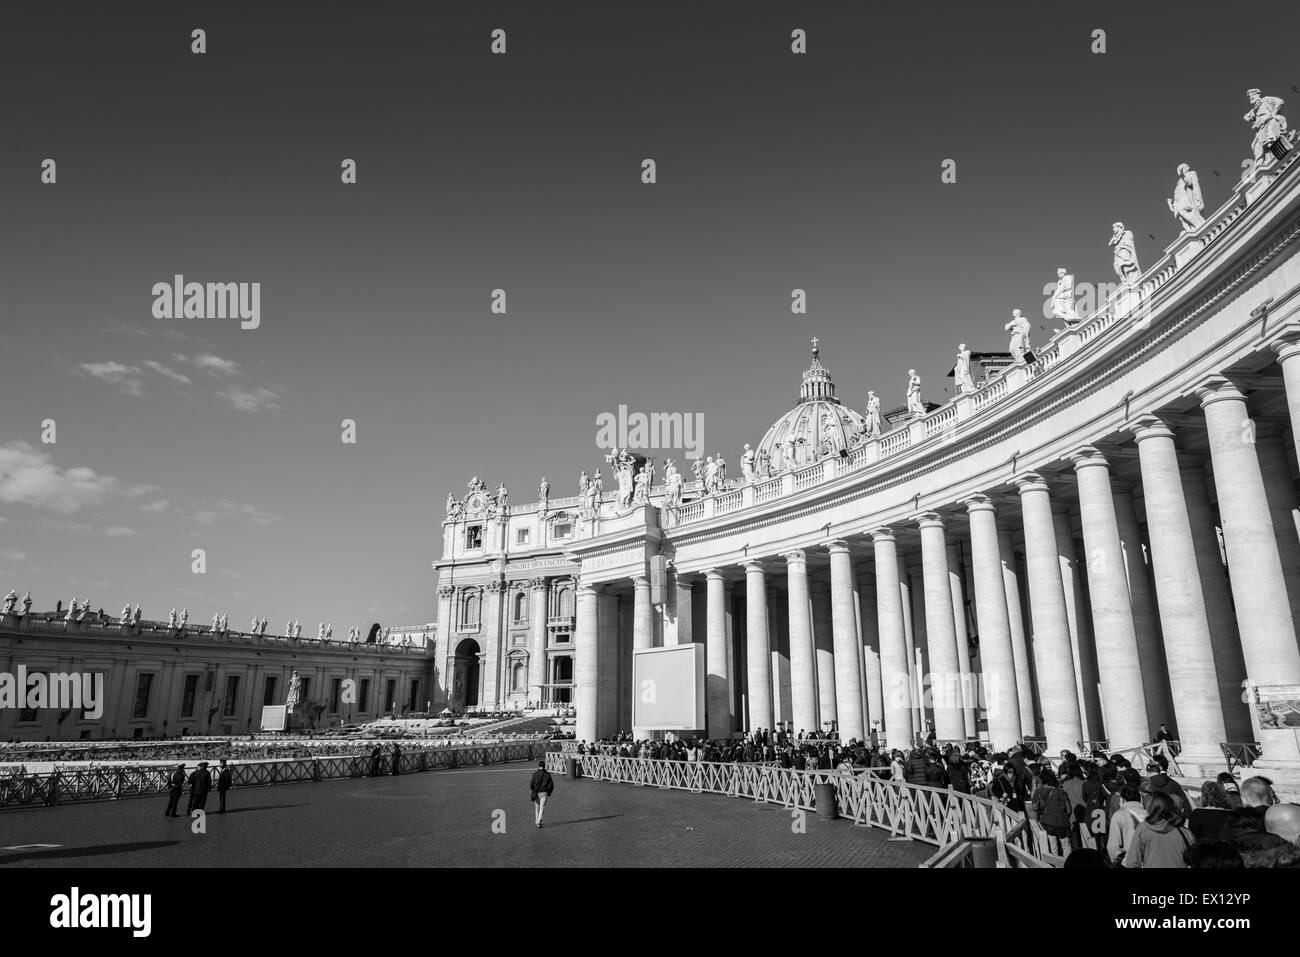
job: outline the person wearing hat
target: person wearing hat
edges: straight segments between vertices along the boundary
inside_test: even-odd
[[[204,810],[208,794],[211,787],[211,780],[208,770],[208,762],[204,761],[198,763],[197,769],[189,777],[190,794],[187,811],[187,815],[196,810]]]
[[[169,799],[164,815],[171,817],[178,816],[178,804],[186,782],[185,767],[184,763],[178,763],[173,770],[169,777]]]
[[[220,761],[217,778],[217,787],[219,798],[219,808],[218,813],[225,813],[226,809],[226,794],[232,785],[232,769],[228,766],[227,759],[222,758]]]

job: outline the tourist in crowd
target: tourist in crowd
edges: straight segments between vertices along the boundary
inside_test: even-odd
[[[219,764],[217,779],[217,788],[219,799],[219,808],[218,813],[224,814],[226,810],[226,796],[232,785],[233,775],[226,758],[221,758]]]
[[[1107,852],[1111,861],[1117,864],[1122,864],[1127,853],[1134,833],[1138,825],[1144,821],[1147,815],[1147,809],[1143,804],[1138,786],[1126,783],[1119,788],[1118,795],[1121,802],[1110,817],[1107,844]]]
[[[185,765],[179,762],[169,776],[169,799],[165,812],[165,816],[178,817],[178,805],[186,783]]]
[[[1009,762],[1002,764],[994,776],[990,786],[990,793],[994,800],[998,800],[1011,810],[1021,813],[1025,813],[1028,796],[1024,783],[1018,779],[1013,766]]]
[[[1049,769],[1042,769],[1039,774],[1039,782],[1031,797],[1033,811],[1039,823],[1050,838],[1061,848],[1060,853],[1065,854],[1065,849],[1071,839],[1073,816],[1070,800],[1067,794],[1058,784],[1055,774]]]
[[[1145,819],[1137,825],[1124,858],[1124,866],[1132,868],[1187,868],[1184,855],[1194,841],[1191,831],[1183,825],[1183,817],[1173,796],[1161,790],[1151,790],[1146,801],[1147,814]]]
[[[1222,841],[1228,838],[1230,831],[1230,812],[1227,792],[1218,782],[1207,780],[1202,784],[1198,806],[1188,814],[1187,824],[1197,842]]]
[[[208,794],[211,788],[211,778],[208,770],[209,764],[205,761],[201,761],[194,772],[189,777],[190,794],[188,803],[187,814],[191,813],[195,810],[204,810]]]

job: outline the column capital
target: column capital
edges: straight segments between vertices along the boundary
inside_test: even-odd
[[[849,552],[849,546],[846,540],[840,539],[834,539],[824,544],[830,554],[845,554]]]
[[[649,578],[643,575],[632,576],[632,582],[635,589],[642,590],[642,589],[647,590],[650,588],[650,583]]]
[[[756,573],[759,574],[765,574],[765,570],[760,560],[751,560],[743,563],[743,566],[747,575]]]
[[[1028,492],[1037,491],[1047,492],[1050,488],[1046,479],[1042,474],[1032,471],[1028,471],[1019,474],[1012,479],[1022,497]]]
[[[1272,342],[1268,345],[1277,355],[1280,362],[1285,362],[1300,355],[1300,333],[1291,333],[1286,337]]]
[[[1139,444],[1146,439],[1157,438],[1165,438],[1172,439],[1177,435],[1167,420],[1155,415],[1141,415],[1135,422],[1130,430]]]
[[[528,584],[531,589],[535,591],[542,591],[546,589],[548,584],[548,579],[544,577],[536,577],[529,580]]]
[[[501,578],[491,578],[486,583],[486,588],[489,593],[499,593],[506,590],[507,586],[505,580]]]
[[[589,596],[598,596],[601,592],[602,587],[601,584],[592,582],[583,582],[580,578],[575,580],[578,591]]]
[[[725,581],[725,577],[723,571],[719,568],[710,568],[705,571],[705,576],[708,581]]]
[[[1109,468],[1110,464],[1108,459],[1096,448],[1092,446],[1083,446],[1066,455],[1067,460],[1071,461],[1076,472],[1088,467],[1100,467]]]
[[[673,569],[673,577],[676,583],[680,585],[690,585],[699,579],[698,573],[694,572],[686,572]]]
[[[996,512],[995,505],[990,497],[982,493],[975,493],[960,500],[959,504],[965,507],[969,513],[980,511]]]
[[[896,541],[893,529],[887,526],[882,526],[869,530],[869,533],[875,543]]]
[[[439,585],[437,591],[437,593],[440,599],[448,599],[452,597],[456,590],[455,586],[449,585]]]
[[[806,561],[806,552],[802,549],[795,549],[782,553],[782,558],[789,564],[804,564]]]
[[[1210,377],[1194,388],[1193,392],[1199,400],[1202,409],[1216,402],[1232,400],[1245,402],[1245,396],[1233,381],[1224,376],[1216,375]]]
[[[920,513],[915,519],[919,527],[923,529],[930,528],[938,528],[941,530],[945,527],[943,519],[939,513],[931,511]]]

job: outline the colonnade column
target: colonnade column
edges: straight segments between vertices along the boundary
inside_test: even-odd
[[[1070,521],[1068,507],[1063,503],[1053,501],[1052,508],[1054,531],[1065,599],[1067,620],[1070,634],[1074,668],[1084,739],[1095,740],[1104,738],[1104,719],[1099,691],[1095,649],[1090,618],[1087,612],[1074,537]]]
[[[1063,586],[1047,482],[1035,472],[1017,479],[1021,498],[1027,572],[1033,620],[1033,650],[1048,751],[1076,748],[1083,735]]]
[[[978,630],[983,671],[980,682],[986,707],[989,737],[994,750],[1005,750],[1019,741],[1023,733],[1033,732],[1032,723],[1026,732],[1022,730],[1017,668],[1014,657],[998,529],[992,501],[984,495],[975,495],[965,501],[970,521],[971,549]]]
[[[952,607],[952,588],[949,578],[948,556],[943,522],[939,515],[931,512],[923,514],[919,520],[922,556],[922,572],[930,673],[930,691],[933,704],[936,738],[944,740],[962,740],[965,734],[960,681],[961,677]]]
[[[746,580],[746,643],[747,677],[746,698],[749,720],[747,730],[771,729],[773,725],[770,646],[764,569],[757,561],[745,564]]]
[[[838,730],[841,742],[855,738],[861,741],[867,739],[862,702],[861,651],[853,595],[855,582],[850,552],[846,542],[837,540],[829,543],[831,583],[832,617]]]
[[[729,738],[733,732],[730,712],[731,686],[728,663],[727,645],[728,641],[725,579],[720,570],[712,569],[706,573],[706,671],[707,733],[710,738]]]
[[[899,578],[896,542],[892,530],[880,527],[872,532],[877,590],[877,604],[880,645],[885,736],[888,748],[904,750],[910,748],[912,739],[911,697],[909,685],[906,644]]]
[[[651,601],[651,587],[649,579],[643,576],[634,576],[633,581],[633,620],[632,624],[633,640],[632,645],[633,651],[653,647],[654,623],[654,611]],[[650,730],[634,726],[632,730],[634,738],[638,740],[653,736]],[[629,669],[632,663],[630,658],[628,662]],[[634,687],[633,694],[637,694]]]
[[[1143,664],[1140,659],[1112,494],[1109,463],[1095,448],[1087,447],[1072,456],[1078,482],[1082,527],[1088,558],[1088,582],[1107,737],[1114,748],[1134,747],[1149,740],[1148,716],[1143,681]]]
[[[548,697],[546,670],[546,644],[548,624],[547,607],[547,578],[535,578],[530,581],[530,626],[529,685],[528,696],[540,707],[545,704]]]
[[[1009,526],[998,526],[998,541],[1004,591],[1003,595],[1011,638],[1013,658],[1016,678],[1016,690],[1021,730],[1022,735],[1033,736],[1037,727],[1037,713],[1034,702],[1032,668],[1022,603],[1016,557]],[[977,615],[979,610],[980,600],[977,593]]]
[[[818,697],[818,722],[805,728],[796,727],[796,732],[803,730],[812,731],[818,728],[827,729],[837,718],[837,706],[835,690],[835,664],[830,587],[828,582],[815,580],[810,585],[812,603]]]
[[[960,547],[956,541],[949,541],[947,547],[947,557],[951,607],[953,615],[963,713],[963,724],[966,740],[978,739],[977,711],[978,707],[977,688],[970,667],[969,643]]]
[[[1214,764],[1221,758],[1217,744],[1226,740],[1220,692],[1209,623],[1188,510],[1186,504],[1173,432],[1157,418],[1144,418],[1135,429],[1148,522],[1152,560],[1171,688],[1182,750],[1180,762]]]
[[[803,550],[795,550],[784,554],[787,566],[790,661],[790,679],[792,702],[792,719],[795,730],[816,728],[818,720],[815,680],[815,653],[813,644],[806,560]]]
[[[693,583],[696,576],[683,573],[674,573],[674,591],[676,621],[674,631],[676,645],[693,643]]]
[[[598,740],[598,682],[601,664],[598,636],[598,611],[599,591],[596,585],[580,584],[578,588],[574,642],[574,698],[576,710],[576,738],[591,742]]]

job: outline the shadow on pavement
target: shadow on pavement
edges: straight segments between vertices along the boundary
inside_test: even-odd
[[[11,864],[24,860],[37,859],[70,858],[102,855],[161,848],[176,845],[179,841],[153,841],[132,843],[102,845],[83,847],[67,847],[54,849],[30,851],[11,855],[0,855],[0,866]]]

